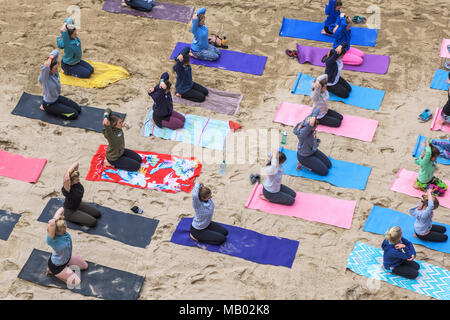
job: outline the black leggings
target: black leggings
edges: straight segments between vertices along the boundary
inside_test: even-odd
[[[135,152],[131,150],[127,149],[124,149],[124,151],[123,155],[119,158],[117,160],[113,161],[108,160],[108,162],[112,165],[117,169],[119,169],[129,171],[135,171],[139,170],[142,160],[141,156]]]
[[[97,219],[101,217],[100,211],[96,208],[84,202],[81,202],[79,207],[76,210],[64,208],[64,216],[66,220],[79,224],[83,226],[91,227],[95,227],[97,224]]]
[[[320,174],[318,175],[324,176],[328,174],[328,169],[331,168],[331,162],[326,155],[319,150],[317,149],[312,155],[308,156],[301,156],[298,151],[297,154],[297,158],[300,163],[310,169],[315,173]]]
[[[415,279],[418,275],[419,274],[418,270],[420,269],[420,265],[417,262],[413,261],[404,261],[402,264],[396,267],[392,270],[392,273],[409,279]]]
[[[346,80],[341,77],[340,77],[338,81],[335,85],[331,86],[327,86],[327,90],[332,93],[339,97],[343,98],[347,98],[349,95],[352,89],[350,85],[348,84]]]
[[[76,103],[70,99],[62,96],[59,96],[57,100],[50,104],[43,101],[43,106],[45,111],[50,114],[61,117],[65,119],[69,119],[71,120],[76,119],[81,111],[81,107]]]
[[[320,119],[318,119],[319,124],[331,127],[339,127],[341,124],[343,117],[341,114],[333,110],[329,109],[326,115]]]
[[[190,232],[194,238],[201,242],[209,244],[217,245],[221,245],[222,243],[226,241],[226,237],[228,233],[227,229],[221,225],[212,221],[211,221],[209,225],[205,229],[199,230],[195,229],[191,224]]]
[[[448,237],[445,233],[447,229],[443,226],[437,225],[432,225],[430,232],[426,235],[419,235],[416,233],[417,238],[421,239],[420,240],[436,242],[443,242],[447,241]]]
[[[204,87],[194,82],[193,86],[190,90],[180,96],[183,98],[192,101],[197,102],[201,102],[205,101],[206,97],[208,94],[208,90]]]
[[[286,186],[282,184],[281,183],[280,190],[280,191],[276,193],[272,193],[263,188],[263,193],[264,197],[272,203],[280,204],[285,205],[293,205],[295,201],[296,193],[295,191]]]

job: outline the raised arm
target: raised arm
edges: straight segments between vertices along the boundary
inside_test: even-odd
[[[192,202],[194,209],[198,207],[201,203],[199,197],[199,191],[203,184],[196,182],[198,183],[195,183],[194,187],[192,190]]]
[[[76,162],[72,164],[72,165],[66,172],[64,175],[63,181],[63,185],[64,189],[68,192],[70,192],[71,186],[70,176],[73,171],[78,170],[79,164],[80,163]]]
[[[279,159],[278,152],[277,150],[273,150],[271,154],[271,161],[270,166],[266,166],[264,170],[264,173],[267,175],[274,175],[278,171],[279,163]]]
[[[50,238],[54,240],[55,239],[56,227],[56,222],[55,224],[56,219],[64,213],[64,208],[62,207],[60,207],[56,212],[54,216],[51,220],[49,220],[47,228],[47,232]]]
[[[204,14],[206,12],[206,8],[204,7],[202,8],[200,8],[193,17],[192,22],[191,32],[195,35],[197,32],[199,25],[198,26],[199,21],[198,16],[200,14]]]

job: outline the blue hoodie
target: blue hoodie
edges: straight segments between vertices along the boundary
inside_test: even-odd
[[[406,239],[402,237],[400,243],[405,245],[405,249],[395,249],[395,246],[386,239],[383,242],[381,246],[384,252],[383,257],[383,264],[386,269],[391,270],[400,265],[405,261],[416,255],[416,252],[411,242]]]
[[[184,66],[184,62],[180,62],[175,56],[175,59],[176,63],[173,69],[177,73],[177,77],[175,86],[176,90],[179,94],[183,94],[187,92],[193,87],[192,73],[191,64],[185,65]],[[185,47],[185,48],[181,50],[180,54],[184,56],[189,52],[189,47]]]
[[[329,4],[325,6],[325,13],[327,16],[326,21],[325,19],[324,25],[332,32],[340,15],[340,10],[337,11],[335,10],[336,2],[335,0],[329,0]]]
[[[82,53],[81,43],[78,37],[74,39],[70,38],[68,30],[64,31],[66,32],[61,32],[61,37],[57,37],[57,44],[59,49],[64,49],[64,53],[62,58],[62,62],[69,65],[73,65],[79,63],[81,59]],[[70,24],[74,24],[73,19],[69,17],[63,22]]]
[[[347,52],[350,48],[351,34],[351,28],[348,30],[346,30],[347,26],[347,24],[345,20],[345,17],[339,17],[337,21],[336,22],[339,26],[335,33],[334,34],[334,38],[333,49],[337,48],[339,45],[343,45],[343,47]]]
[[[205,24],[201,26],[199,26],[199,19],[197,18],[196,20],[192,20],[193,22],[192,26],[190,31],[193,33],[194,37],[191,44],[191,50],[196,52],[207,49],[209,47],[208,36],[208,29]],[[198,16],[198,14],[204,14],[207,10],[203,7],[196,12]]]

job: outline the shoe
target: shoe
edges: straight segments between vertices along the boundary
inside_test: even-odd
[[[425,122],[431,119],[432,115],[432,113],[430,109],[425,109],[419,116],[418,114],[418,119],[423,122]]]
[[[292,58],[297,58],[298,56],[298,52],[297,54],[293,52],[296,50],[293,51],[293,50],[286,49],[285,51],[288,56]]]
[[[252,185],[256,183],[256,182],[260,183],[261,176],[258,174],[250,174],[250,181]]]
[[[143,212],[143,210],[136,206],[135,206],[131,208],[131,212],[132,210],[135,214],[136,213],[142,214]]]
[[[444,69],[448,71],[450,71],[450,61],[446,61],[443,66]]]
[[[366,22],[366,18],[365,17],[356,15],[356,17],[355,15],[352,19],[353,23],[358,24],[362,24]]]

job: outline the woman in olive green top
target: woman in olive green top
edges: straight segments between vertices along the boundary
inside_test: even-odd
[[[139,170],[142,159],[140,155],[133,151],[125,148],[124,134],[122,128],[123,120],[118,116],[112,114],[112,110],[108,108],[104,112],[103,127],[104,125],[103,133],[109,144],[106,153],[107,165],[110,165],[118,169],[129,171],[137,171]]]

